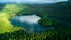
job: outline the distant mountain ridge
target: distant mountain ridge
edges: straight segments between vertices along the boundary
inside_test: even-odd
[[[49,16],[61,17],[65,17],[70,19],[71,15],[71,10],[70,12],[71,8],[71,2],[69,1],[65,1],[63,2],[59,2],[51,4],[21,4],[13,3],[19,6],[19,5],[23,5],[22,6],[24,9],[16,14],[19,15],[23,15],[26,14],[24,15],[31,14],[35,14],[42,17]]]
[[[61,2],[61,1],[58,1],[56,2],[56,1],[55,2],[31,2],[32,1],[24,2],[22,1],[22,2],[17,2],[15,1],[15,2],[0,2],[0,3],[5,3],[5,4],[13,4],[13,3],[18,3],[18,4],[52,4],[53,3]],[[62,1],[62,2],[64,2]]]

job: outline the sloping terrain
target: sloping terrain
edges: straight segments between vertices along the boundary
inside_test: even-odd
[[[70,37],[71,33],[70,30],[71,32],[71,27],[67,24],[70,24],[71,19],[70,21],[71,17],[70,19],[71,15],[70,16],[71,12],[71,2],[58,2],[60,3],[48,4],[50,5],[44,4],[40,5],[42,4],[6,4],[3,8],[2,10],[1,8],[0,15],[0,40],[70,40],[71,39],[71,35]],[[35,14],[41,17],[43,19],[39,20],[39,22],[40,24],[47,27],[47,26],[51,27],[49,26],[54,26],[58,29],[50,30],[40,33],[34,33],[28,34],[23,31],[23,28],[16,27],[12,27],[14,26],[10,24],[9,20],[16,15],[19,15],[17,16],[22,15],[29,15],[30,14]]]
[[[15,4],[7,4],[0,13],[0,33],[11,32],[18,30],[23,29],[23,28],[12,27],[14,26],[10,24],[9,19],[10,19],[18,12],[22,10],[21,8],[23,8]]]

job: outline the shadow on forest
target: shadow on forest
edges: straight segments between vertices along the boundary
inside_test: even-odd
[[[11,33],[4,33],[4,34],[0,34],[0,40],[9,40],[9,39],[16,39],[17,40],[21,38],[24,38],[24,35],[26,35],[26,34],[29,35],[22,30],[19,30],[19,31],[11,32]],[[24,35],[23,34],[24,34]]]
[[[3,10],[6,5],[7,4],[0,4],[0,12]]]

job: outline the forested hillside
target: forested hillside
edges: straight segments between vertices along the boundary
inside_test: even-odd
[[[67,1],[68,2],[61,2],[50,4],[0,4],[0,40],[70,40],[71,38],[70,34],[71,36],[71,34],[70,30],[71,32],[71,17],[70,19],[71,15],[71,2]],[[37,22],[44,27],[54,27],[56,28],[52,30],[48,30],[44,32],[32,33],[28,34],[30,33],[26,33],[24,28],[18,27],[14,27],[10,22],[11,19],[15,16],[28,15],[32,15],[32,14],[36,15],[42,18]]]
[[[62,25],[66,26],[64,25],[66,24],[70,26],[71,24],[71,17],[70,19],[71,15],[71,2],[59,2],[57,3],[56,3],[52,5],[49,6],[53,9],[52,10],[48,10],[48,12],[46,18],[50,18],[50,20],[49,21],[53,19],[53,20],[58,21],[61,23],[62,21]],[[48,21],[43,24],[47,23],[48,25]],[[56,25],[56,22],[53,23]],[[44,18],[46,21],[45,17]],[[42,19],[41,18],[41,20],[42,20]],[[52,25],[53,25],[53,24],[52,23]],[[59,25],[58,24],[58,26],[59,26]]]

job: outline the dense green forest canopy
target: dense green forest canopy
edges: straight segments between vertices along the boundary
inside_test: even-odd
[[[71,38],[70,39],[71,35],[70,37],[71,34],[70,30],[71,30],[70,26],[71,22],[71,17],[70,19],[71,15],[71,2],[57,2],[59,3],[49,4],[0,4],[0,37],[1,35],[0,40],[5,40],[3,39],[10,40],[59,40],[57,39],[63,40],[67,40],[65,39],[70,40]],[[39,19],[39,24],[47,27],[48,25],[50,27],[55,26],[56,28],[60,28],[58,27],[62,28],[60,29],[49,30],[42,33],[38,33],[26,34],[23,29],[24,28],[19,27],[21,28],[17,27],[14,27],[14,26],[10,24],[9,18],[10,19],[16,15],[20,16],[21,15],[29,15],[30,14],[35,14],[41,17],[40,21]],[[66,28],[66,29],[62,29],[63,27],[67,27]],[[68,26],[69,28],[67,30],[67,28]]]
[[[0,14],[3,15],[3,16],[6,15],[6,17],[7,19],[10,19],[16,15],[20,16],[20,15],[29,15],[29,14],[36,14],[37,16],[39,16],[42,18],[41,20],[44,19],[43,21],[45,22],[40,21],[40,24],[42,24],[43,25],[44,24],[47,24],[43,26],[45,26],[48,25],[49,22],[48,21],[47,19],[49,19],[49,20],[54,20],[53,22],[51,21],[51,23],[53,26],[54,24],[52,24],[54,22],[55,23],[54,21],[58,21],[58,22],[61,22],[67,24],[69,27],[71,23],[71,21],[70,22],[71,18],[70,18],[71,16],[70,14],[71,14],[71,11],[70,11],[71,10],[71,2],[68,1],[67,2],[58,2],[58,3],[53,3],[53,4],[16,4],[16,3],[14,4],[11,3],[11,4],[0,4],[0,10],[1,10]],[[44,20],[47,20],[46,22]],[[60,25],[57,24],[58,26]],[[47,18],[47,19],[44,18]],[[50,18],[50,19],[49,18]]]
[[[54,19],[57,21],[58,19],[58,21],[63,23],[60,25],[65,24],[67,24],[63,26],[69,25],[67,26],[70,26],[71,24],[71,17],[70,19],[71,15],[71,2],[58,2],[60,3],[56,3],[49,6],[49,7],[53,9],[49,10],[48,9],[47,18],[51,18],[51,20]],[[48,21],[43,24],[47,23],[48,26]],[[58,23],[57,25],[59,26]],[[45,20],[47,20],[46,18]],[[54,23],[56,23],[55,21]],[[44,16],[44,18],[45,18],[45,17]],[[43,21],[44,21],[44,20],[43,19]],[[41,23],[42,23],[42,22],[41,21]]]

